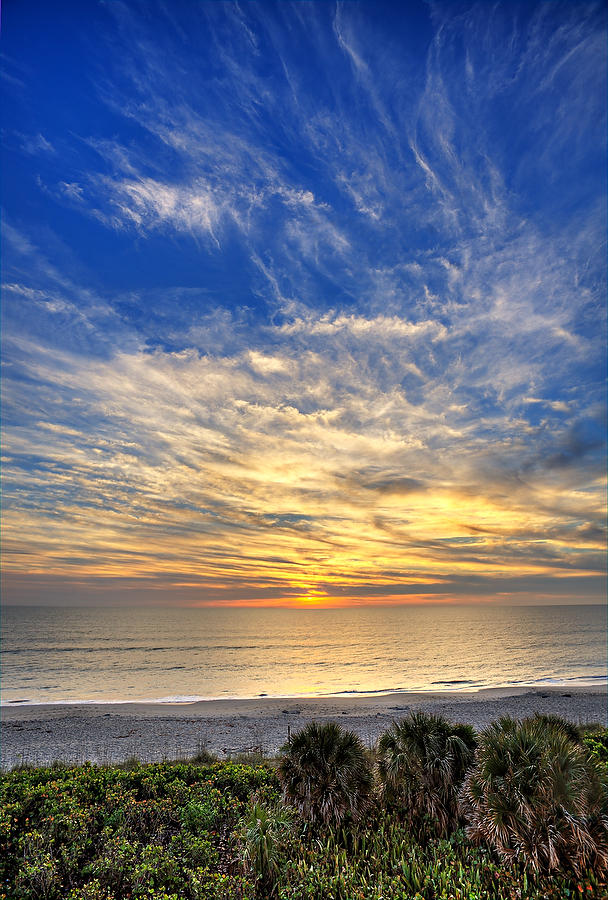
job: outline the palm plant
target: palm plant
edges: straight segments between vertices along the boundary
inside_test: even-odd
[[[276,892],[280,871],[279,863],[285,835],[291,823],[291,816],[288,810],[277,806],[267,807],[257,798],[252,804],[245,818],[243,837],[244,841],[243,862],[245,870],[254,876],[259,895],[266,898],[273,896]]]
[[[368,807],[373,783],[373,772],[365,747],[355,733],[344,729],[335,723],[319,724],[314,722],[308,724],[292,738],[291,742],[282,748],[282,757],[278,770],[283,789],[284,798],[296,807],[302,816],[313,824],[340,825],[347,816],[357,820]]]
[[[412,826],[420,829],[423,823],[430,824],[439,835],[445,835],[459,822],[458,791],[468,766],[472,763],[476,741],[474,731],[471,726],[451,723],[443,717],[417,711],[399,722],[395,722],[381,737],[378,744],[378,769],[384,796],[389,803],[400,807]]]
[[[607,786],[587,749],[574,741],[559,723],[537,717],[516,721],[504,718],[488,727],[480,736],[475,766],[466,777],[461,797],[463,809],[468,822],[467,833],[476,842],[484,841],[494,847],[504,861],[523,860],[534,870],[550,871],[563,867],[579,873],[589,866],[603,872],[608,866],[608,827]]]
[[[562,731],[575,743],[582,744],[583,728],[563,717],[552,713],[537,713],[534,714],[533,718],[551,728],[556,728]]]

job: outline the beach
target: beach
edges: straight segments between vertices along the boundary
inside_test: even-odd
[[[205,749],[223,760],[240,753],[257,752],[272,755],[298,730],[310,721],[338,721],[342,726],[354,730],[370,748],[392,722],[418,709],[438,713],[453,721],[467,722],[479,730],[503,715],[520,718],[538,713],[561,715],[575,723],[608,723],[608,709],[606,686],[592,687],[495,688],[469,692],[415,692],[349,697],[224,699],[183,703],[146,703],[29,705],[16,703],[2,706],[1,739],[1,763],[4,770],[23,763],[45,765],[58,761],[76,763],[113,763],[136,757],[143,762],[189,758]]]

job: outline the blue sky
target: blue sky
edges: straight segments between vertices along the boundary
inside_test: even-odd
[[[6,602],[332,605],[371,602],[599,602],[605,593],[606,9],[602,3],[134,2],[65,2],[4,4],[2,28],[3,124],[3,548]]]

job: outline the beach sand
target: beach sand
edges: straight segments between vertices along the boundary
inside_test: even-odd
[[[7,705],[2,707],[1,740],[1,764],[4,769],[23,763],[44,765],[55,761],[108,763],[122,761],[135,756],[143,762],[191,757],[203,748],[223,759],[235,754],[256,750],[271,755],[294,733],[310,721],[336,721],[357,733],[370,748],[391,722],[419,709],[441,714],[453,721],[467,722],[479,729],[503,715],[519,718],[539,712],[557,714],[577,723],[608,723],[608,706],[606,688],[574,688],[556,687],[537,689],[523,688],[491,689],[468,693],[399,693],[372,696],[276,699],[267,697],[243,700],[217,700],[170,704],[141,703],[61,705]]]

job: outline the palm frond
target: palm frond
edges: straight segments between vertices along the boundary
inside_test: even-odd
[[[430,820],[435,823],[434,830],[445,836],[458,821],[458,789],[467,768],[472,762],[475,745],[475,733],[470,726],[454,725],[444,718],[417,711],[399,722],[394,722],[378,742],[377,755],[378,772],[385,800],[401,808],[414,827]]]
[[[340,825],[347,816],[357,820],[368,807],[373,784],[373,773],[365,748],[356,734],[342,728],[336,723],[319,724],[312,722],[295,735],[291,742],[282,748],[282,756],[278,771],[282,783],[284,799],[297,808],[301,815],[313,824]]]
[[[606,787],[593,761],[570,728],[564,728],[557,717],[536,716],[519,722],[506,718],[488,727],[480,736],[475,766],[466,776],[461,793],[461,807],[468,822],[467,832],[472,840],[489,842],[504,860],[523,859],[532,869],[547,871],[565,867],[579,873],[590,865],[602,872],[608,868],[608,831],[606,827],[607,799]]]

